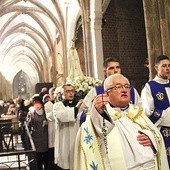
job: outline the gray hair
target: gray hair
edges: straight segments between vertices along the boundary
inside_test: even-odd
[[[112,83],[114,79],[119,78],[123,78],[127,80],[129,84],[130,84],[129,80],[124,76],[121,74],[118,73],[111,75],[105,79],[104,84],[104,90],[107,90],[113,86],[113,83]]]

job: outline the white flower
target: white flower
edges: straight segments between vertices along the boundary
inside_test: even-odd
[[[75,88],[75,89],[77,92],[82,91],[88,93],[93,87],[98,86],[102,84],[102,81],[92,77],[86,76],[80,76],[76,77],[73,81],[73,83],[72,83]]]

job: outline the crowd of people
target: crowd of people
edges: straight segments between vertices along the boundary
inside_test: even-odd
[[[121,74],[121,67],[118,58],[106,58],[103,64],[103,70],[105,79],[103,85],[95,87],[86,95],[84,99],[77,100],[75,97],[76,92],[74,86],[68,83],[64,84],[60,92],[61,94],[60,99],[56,101],[55,87],[48,89],[44,87],[40,93],[33,96],[31,100],[24,100],[19,97],[14,101],[9,104],[7,108],[3,107],[4,103],[0,102],[1,110],[1,114],[18,114],[19,120],[24,127],[25,120],[29,127],[35,145],[36,151],[37,169],[40,170],[93,170],[170,170],[170,80],[170,60],[168,56],[162,55],[156,58],[155,63],[155,69],[157,73],[156,77],[152,80],[148,81],[139,95],[136,89],[130,84],[130,80]],[[24,141],[24,134],[21,139]]]

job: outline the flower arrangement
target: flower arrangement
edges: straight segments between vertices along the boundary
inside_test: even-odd
[[[102,84],[102,81],[92,77],[86,76],[80,76],[76,77],[73,81],[73,86],[74,86],[76,91],[78,91],[89,92],[93,87],[98,86]]]
[[[102,84],[102,81],[98,79],[92,77],[86,76],[79,76],[75,78],[72,83],[75,88],[76,94],[76,96],[80,98],[84,98],[87,93],[93,88],[96,86],[98,86]]]

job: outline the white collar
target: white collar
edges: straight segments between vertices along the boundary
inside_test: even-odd
[[[169,83],[169,79],[164,79],[160,77],[159,78],[157,74],[153,80],[162,84],[166,84]]]

